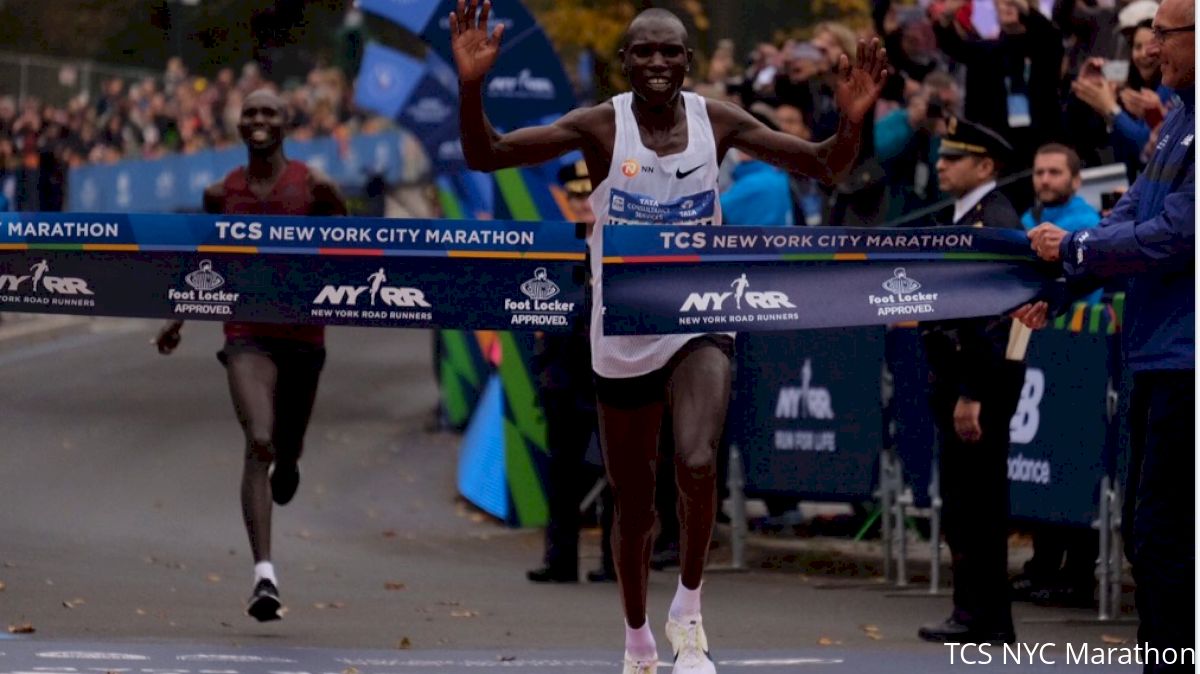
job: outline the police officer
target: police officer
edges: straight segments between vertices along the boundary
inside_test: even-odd
[[[945,622],[921,627],[919,637],[932,642],[1012,643],[1015,639],[1007,573],[1008,479],[1009,428],[1024,381],[1023,355],[1009,352],[1013,321],[1005,316],[923,323],[921,331],[931,373],[930,404],[940,439],[940,482],[946,539],[952,554],[954,612]],[[941,223],[961,227],[994,227],[1022,230],[1019,216],[1007,198],[995,189],[1003,163],[1012,153],[1012,147],[994,131],[961,119],[951,118],[939,154],[937,169],[941,192],[954,196],[953,218],[943,218]]]
[[[599,471],[589,471],[585,457],[598,425],[586,321],[582,320],[571,335],[538,334],[532,364],[538,380],[540,398],[546,419],[549,450],[548,478],[549,520],[546,532],[544,566],[527,572],[527,578],[534,582],[578,582],[578,544],[580,528],[579,505],[586,489],[600,477]],[[570,216],[590,227],[596,221],[589,203],[592,187],[585,162],[581,160],[564,166],[558,173],[558,181],[566,193]],[[608,582],[616,579],[611,552],[610,540],[612,509],[606,485],[601,502],[602,566],[587,573],[590,582]]]

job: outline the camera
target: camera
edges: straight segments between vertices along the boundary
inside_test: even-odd
[[[931,98],[927,104],[926,117],[930,119],[940,119],[945,117],[945,108],[942,101],[936,98]]]

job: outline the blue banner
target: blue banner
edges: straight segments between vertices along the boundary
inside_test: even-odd
[[[185,155],[175,155],[154,161],[132,160],[110,165],[92,165],[71,169],[68,183],[69,189],[68,206],[71,211],[94,212],[164,212],[201,210],[203,190],[246,162],[246,151],[240,147]],[[403,137],[397,130],[382,133],[358,135],[343,145],[331,138],[323,138],[310,141],[285,141],[285,153],[322,171],[346,191],[356,191],[363,187],[371,175],[383,175],[390,184],[402,178],[403,160],[401,149]]]
[[[502,23],[506,27],[500,54],[485,86],[485,108],[492,123],[499,129],[516,129],[550,115],[560,116],[576,106],[574,92],[557,53],[533,16],[521,2],[512,0],[494,4],[489,20],[489,32]],[[442,0],[421,36],[448,64],[453,62],[448,15],[457,7],[457,0]]]
[[[362,63],[355,86],[354,99],[357,106],[363,109],[375,112],[390,119],[395,119],[408,102],[410,97],[425,74],[425,64],[401,52],[371,41],[365,48]]]
[[[1029,345],[1025,383],[1017,410],[1010,422],[1010,449],[1008,464],[1011,517],[1088,528],[1097,515],[1097,491],[1102,476],[1113,469],[1104,465],[1114,450],[1110,422],[1105,418],[1110,336],[1050,329],[1034,332]],[[927,506],[937,440],[928,401],[928,385],[924,351],[916,330],[898,329],[889,333],[888,358],[895,386],[889,413],[895,429],[895,444],[903,462],[906,483],[912,486],[917,506]]]
[[[445,174],[467,169],[459,141],[459,109],[457,76],[453,69],[434,52],[430,51],[427,55],[423,79],[416,87],[399,117],[398,123],[413,133],[422,145],[431,161],[436,165],[438,173]]]
[[[1055,276],[1033,256],[1023,232],[981,228],[879,229],[824,228],[815,231],[741,227],[714,229],[701,227],[617,226],[603,229],[603,279],[606,335],[790,330],[891,324],[910,320],[931,321],[1004,314],[1042,293]]]
[[[807,331],[795,334],[738,335],[736,376],[729,420],[731,439],[737,442],[745,465],[747,494],[754,496],[789,496],[794,501],[809,499],[849,501],[871,499],[875,486],[883,426],[879,401],[883,354],[883,328],[874,327],[845,330]]]
[[[0,311],[162,318],[401,327],[566,331],[585,309],[583,274],[584,245],[573,223],[528,223],[384,220],[380,219],[204,215],[86,214],[17,213],[0,220]]]

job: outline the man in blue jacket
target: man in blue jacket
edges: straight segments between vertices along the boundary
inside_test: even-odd
[[[1070,233],[1098,226],[1100,222],[1100,213],[1076,193],[1082,185],[1080,157],[1072,148],[1056,143],[1050,143],[1039,148],[1034,158],[1033,183],[1036,201],[1033,207],[1022,216],[1021,221],[1026,230],[1031,230],[1041,223],[1050,222]]]
[[[1128,283],[1124,332],[1126,365],[1134,372],[1134,387],[1130,409],[1132,457],[1128,504],[1132,504],[1131,530],[1126,551],[1133,564],[1140,620],[1139,641],[1157,649],[1194,647],[1195,403],[1195,250],[1195,88],[1194,3],[1190,0],[1164,0],[1154,20],[1155,50],[1160,51],[1164,83],[1176,91],[1180,100],[1161,128],[1156,150],[1147,167],[1099,228],[1072,233],[1045,222],[1028,233],[1034,249],[1045,261],[1062,262],[1066,277],[1097,285],[1111,278],[1125,278]],[[1047,306],[1040,303],[1020,308],[1014,315],[1032,328],[1045,326]],[[1190,657],[1178,670],[1148,658],[1144,672],[1193,671]]]

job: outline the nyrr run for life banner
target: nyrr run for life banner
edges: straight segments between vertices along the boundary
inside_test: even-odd
[[[566,331],[585,308],[583,265],[586,247],[576,224],[547,222],[433,221],[350,218],[156,214],[50,213],[11,213],[0,216],[0,311],[77,314],[82,315],[386,327]]]
[[[873,229],[834,228],[669,227],[647,226],[606,226],[603,233],[604,333],[611,335],[769,331],[861,326],[1001,315],[1036,297],[1052,279],[1033,254],[1023,231],[980,228]]]

